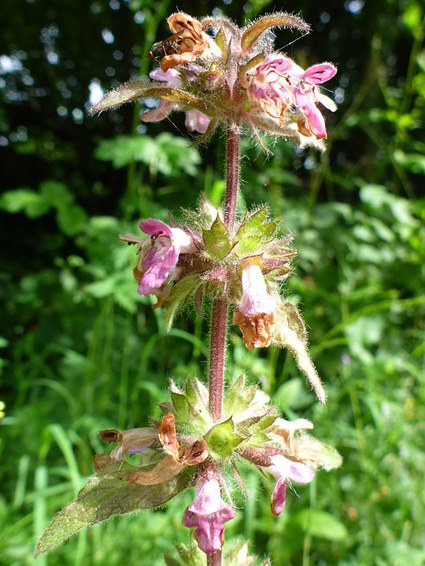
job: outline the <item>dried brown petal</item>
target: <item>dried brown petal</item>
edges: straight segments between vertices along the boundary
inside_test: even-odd
[[[144,485],[155,485],[163,483],[171,479],[183,470],[186,465],[175,460],[172,455],[166,455],[152,470],[145,472],[138,472],[128,477],[129,483],[134,483]]]
[[[179,12],[169,17],[167,21],[172,32],[179,37],[179,44],[177,52],[163,57],[161,64],[161,68],[164,72],[173,67],[194,61],[199,57],[211,50],[213,41],[208,35],[204,33],[204,26],[195,18],[182,12]]]
[[[209,454],[206,441],[202,439],[202,440],[195,442],[185,450],[182,460],[188,465],[197,465],[204,461],[208,458]]]
[[[115,462],[115,460],[111,458],[109,454],[99,454],[93,456],[93,460],[95,472],[98,472],[105,468],[114,462]]]
[[[143,446],[157,440],[158,436],[157,432],[155,429],[148,427],[142,427],[128,430],[126,431],[119,431],[114,429],[100,430],[99,435],[102,440],[109,442],[120,442],[120,445],[113,450],[110,454],[111,458],[115,460],[123,459],[130,449]]]
[[[165,452],[172,457],[175,461],[179,462],[181,457],[183,453],[183,448],[179,444],[177,440],[174,415],[171,413],[167,413],[162,419],[159,426],[158,431],[158,436],[160,441],[163,446]]]
[[[258,466],[265,467],[271,466],[273,462],[272,458],[278,454],[281,454],[281,450],[273,447],[257,447],[249,446],[239,453],[241,456],[246,459]]]
[[[252,350],[255,348],[269,347],[272,337],[271,332],[271,327],[274,322],[274,313],[258,313],[252,316],[247,316],[240,312],[239,309],[235,309],[233,316],[233,323],[239,325],[240,328],[243,334],[243,339],[248,350]]]

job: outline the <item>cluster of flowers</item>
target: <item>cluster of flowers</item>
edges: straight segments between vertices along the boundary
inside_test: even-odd
[[[197,289],[203,292],[208,288],[215,294],[220,291],[228,296],[230,301],[237,304],[233,319],[241,328],[246,346],[250,349],[269,346],[272,340],[272,328],[276,318],[277,306],[280,300],[274,282],[285,278],[290,274],[289,265],[290,259],[294,252],[286,247],[287,240],[268,244],[269,236],[264,245],[244,253],[239,253],[238,230],[233,243],[229,243],[229,234],[224,232],[208,246],[208,234],[214,231],[211,221],[206,225],[210,228],[199,233],[187,225],[182,228],[169,226],[160,220],[150,219],[139,223],[140,229],[151,238],[141,238],[130,235],[119,236],[123,241],[138,244],[139,259],[134,270],[134,275],[139,284],[138,293],[144,296],[152,294],[156,296],[158,301],[154,308],[161,306],[167,307],[172,300],[181,301]],[[187,277],[192,282],[189,287],[183,286],[182,296],[175,295],[176,284],[182,284]],[[222,257],[214,257],[214,248],[227,251],[225,247],[232,248]],[[262,267],[267,274],[268,284],[263,274]],[[274,223],[266,223],[266,229]],[[243,242],[246,249],[247,238]],[[258,246],[257,236],[254,244]],[[215,219],[220,222],[218,214]]]
[[[150,57],[161,59],[161,66],[151,73],[152,82],[134,81],[107,95],[91,112],[98,112],[138,98],[158,97],[160,102],[157,108],[146,111],[141,117],[144,122],[154,122],[162,120],[174,110],[180,110],[186,112],[186,125],[188,129],[208,136],[220,121],[226,121],[231,114],[236,122],[245,121],[250,125],[258,139],[257,128],[275,135],[295,138],[301,145],[314,145],[321,147],[321,140],[327,137],[325,123],[319,108],[319,103],[333,112],[336,108],[335,103],[320,91],[318,85],[330,80],[336,73],[336,69],[330,62],[316,64],[304,70],[287,56],[273,50],[267,32],[274,27],[292,27],[308,34],[309,28],[300,18],[283,13],[261,18],[246,28],[238,29],[230,20],[223,18],[206,18],[201,21],[179,11],[168,18],[168,23],[173,35],[168,39],[153,46]],[[209,34],[210,30],[216,33],[214,39]]]
[[[329,470],[340,463],[339,457],[334,450],[306,434],[300,435],[301,431],[314,428],[310,421],[303,419],[290,422],[273,415],[274,409],[268,406],[269,399],[267,395],[255,387],[246,387],[243,375],[228,389],[224,403],[224,414],[222,423],[213,423],[208,414],[208,392],[199,380],[192,380],[185,392],[171,384],[172,394],[179,396],[178,407],[171,403],[164,404],[163,411],[171,410],[157,424],[157,428],[147,427],[125,431],[111,430],[100,431],[100,438],[105,441],[121,443],[109,454],[94,456],[97,471],[125,459],[126,455],[140,453],[143,459],[140,470],[128,476],[129,484],[152,486],[166,483],[189,467],[194,467],[193,479],[196,489],[194,501],[185,509],[182,522],[186,527],[195,529],[194,533],[200,549],[207,554],[211,554],[222,548],[224,541],[224,524],[236,516],[221,463],[225,462],[244,487],[236,466],[238,460],[243,457],[264,471],[268,471],[276,480],[271,502],[271,510],[276,516],[281,513],[285,504],[287,487],[291,485],[291,480],[300,483],[311,483],[318,466]],[[228,503],[223,497],[223,490]],[[156,463],[149,467],[151,461]]]

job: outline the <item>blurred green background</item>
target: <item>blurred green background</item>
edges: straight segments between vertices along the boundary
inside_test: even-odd
[[[223,193],[223,135],[216,134],[209,148],[192,148],[181,114],[159,124],[140,124],[140,103],[90,119],[86,112],[102,93],[153,68],[145,55],[154,41],[170,36],[165,19],[177,6],[152,0],[3,0],[0,15],[0,134],[1,330],[0,334],[1,426],[0,565],[162,565],[162,550],[173,553],[173,542],[187,542],[189,533],[181,524],[182,511],[193,495],[184,492],[164,509],[115,519],[80,534],[49,555],[33,559],[34,545],[54,513],[71,500],[92,472],[92,454],[106,451],[97,436],[98,429],[146,426],[148,415],[158,416],[157,403],[166,400],[167,379],[205,374],[208,326],[187,309],[167,335],[159,311],[150,309],[151,299],[138,296],[130,267],[135,251],[119,242],[118,233],[138,233],[138,220],[143,217],[167,218],[168,212],[195,205],[202,190],[217,204]],[[274,480],[246,469],[250,500],[237,495],[238,517],[226,526],[226,540],[243,533],[258,556],[270,555],[275,566],[424,566],[424,477],[425,227],[425,87],[424,6],[420,0],[356,0],[275,4],[268,0],[198,1],[195,13],[187,0],[180,0],[178,8],[195,16],[224,13],[239,24],[277,8],[301,14],[313,27],[314,33],[290,44],[299,34],[276,30],[276,45],[303,66],[332,60],[340,71],[328,85],[340,109],[333,115],[326,111],[329,137],[326,154],[299,149],[283,141],[265,140],[275,155],[268,159],[250,136],[243,138],[242,199],[248,204],[270,202],[299,250],[296,273],[287,281],[286,294],[299,304],[309,330],[312,355],[330,396],[325,409],[317,404],[289,353],[272,348],[251,353],[246,351],[237,327],[231,327],[228,377],[244,370],[272,396],[288,418],[303,417],[314,420],[316,437],[335,446],[345,459],[339,471],[318,473],[312,486],[297,486],[279,519],[270,515],[269,502]]]

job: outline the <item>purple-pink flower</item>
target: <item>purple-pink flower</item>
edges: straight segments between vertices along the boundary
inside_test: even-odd
[[[300,462],[297,462],[287,459],[283,455],[279,454],[272,457],[272,464],[265,469],[273,475],[277,481],[272,497],[271,510],[274,515],[280,515],[285,504],[286,498],[286,489],[290,479],[299,483],[309,483],[314,479],[315,472],[304,464]]]
[[[227,504],[223,500],[221,496],[219,480],[210,472],[206,475],[199,476],[196,482],[196,493],[195,500],[186,508],[183,519],[183,524],[189,528],[195,528],[195,537],[201,550],[207,554],[211,554],[221,549],[224,543],[224,523],[234,518],[236,515],[235,511]]]
[[[143,258],[143,265],[145,270],[141,278],[138,289],[138,293],[145,296],[157,289],[163,284],[169,275],[172,268],[176,265],[181,253],[194,253],[197,249],[190,235],[178,228],[171,228],[163,222],[155,219],[150,219],[145,221],[140,222],[139,226],[142,231],[150,236],[150,249]]]
[[[322,94],[316,85],[330,80],[337,72],[336,68],[330,63],[323,63],[311,66],[305,71],[293,61],[287,57],[279,54],[272,54],[261,63],[246,72],[245,80],[248,96],[251,101],[259,104],[267,116],[277,121],[280,127],[284,126],[286,118],[286,112],[294,107],[305,117],[297,122],[300,133],[306,136],[314,135],[319,139],[327,137],[325,123],[322,115],[317,106],[318,102],[333,112],[336,108],[334,102],[326,96]]]
[[[268,314],[272,313],[275,307],[275,301],[268,292],[263,274],[259,266],[246,261],[242,267],[242,290],[243,292],[241,301],[238,307],[240,311],[246,316],[254,316],[255,314],[264,313]]]
[[[157,122],[162,120],[168,116],[174,110],[180,110],[180,104],[161,98],[158,107],[147,111],[141,115],[141,120],[145,122]],[[194,131],[203,134],[206,132],[212,119],[198,110],[194,109],[186,111],[185,115],[185,125],[190,132]],[[160,67],[149,74],[151,78],[158,81],[166,82],[166,88],[178,88],[182,87],[182,81],[180,77],[180,73],[174,69],[168,69],[165,73]]]
[[[247,260],[242,267],[242,298],[233,316],[233,323],[239,325],[242,331],[245,344],[249,350],[261,347],[266,347],[270,344],[271,338],[271,327],[274,322],[275,299],[269,294],[263,274],[259,266]]]

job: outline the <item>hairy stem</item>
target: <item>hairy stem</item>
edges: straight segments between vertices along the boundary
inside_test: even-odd
[[[209,408],[214,421],[220,421],[222,410],[223,386],[225,358],[228,305],[227,298],[216,298],[213,302],[211,325],[209,363]],[[231,233],[234,227],[236,210],[237,194],[239,183],[239,142],[238,121],[232,118],[228,120],[227,129],[226,180],[226,190],[224,206],[224,222]]]
[[[221,550],[220,550],[210,555],[207,555],[207,566],[221,566],[222,562],[222,555]]]
[[[226,190],[224,212],[225,212],[224,221],[230,232],[233,232],[236,212],[236,207],[239,184],[239,140],[238,121],[233,119],[228,122],[226,134],[227,138],[226,159]]]

